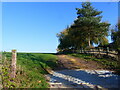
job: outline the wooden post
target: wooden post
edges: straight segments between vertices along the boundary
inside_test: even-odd
[[[81,48],[81,53],[83,53],[83,48]]]
[[[109,51],[109,47],[107,47],[106,49],[106,53],[108,56]]]
[[[98,47],[98,56],[100,59],[100,47]]]
[[[12,50],[12,57],[11,70],[11,78],[15,78],[16,74],[16,63],[17,57],[16,50]]]

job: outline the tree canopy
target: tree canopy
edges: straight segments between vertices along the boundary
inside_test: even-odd
[[[112,36],[114,48],[115,49],[120,51],[120,20],[119,18],[118,25],[117,23],[116,27],[112,32]]]
[[[82,8],[76,8],[77,12],[77,16],[76,20],[74,20],[73,24],[68,27],[64,30],[58,34],[57,35],[59,39],[60,44],[58,45],[58,49],[61,50],[77,49],[81,48],[92,47],[93,45],[93,43],[98,44],[99,44],[103,45],[108,43],[108,41],[106,37],[108,36],[108,32],[110,24],[107,22],[103,22],[101,21],[102,17],[100,14],[103,12],[101,11],[99,11],[92,6],[90,2],[83,2],[82,4]]]

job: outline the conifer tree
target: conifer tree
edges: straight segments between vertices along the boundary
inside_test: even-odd
[[[97,11],[99,10],[95,9],[92,7],[90,2],[85,2],[83,3],[82,4],[82,8],[76,8],[77,12],[77,16],[78,15],[76,20],[74,21],[74,25],[72,27],[77,29],[78,33],[82,36],[83,36],[83,40],[84,39],[88,42],[88,46],[90,46],[94,43],[99,44],[105,44],[107,41],[106,36],[108,35],[109,25],[111,25],[106,22],[101,22],[101,20],[102,16],[99,15],[103,12],[101,11]]]
[[[75,49],[86,48],[87,46],[90,47],[94,44],[92,43],[103,45],[108,43],[108,41],[106,37],[108,36],[108,33],[110,24],[106,22],[103,22],[101,21],[102,17],[100,14],[103,12],[101,11],[99,11],[93,7],[92,7],[90,2],[85,2],[83,3],[82,4],[82,8],[76,8],[77,12],[77,16],[78,15],[76,20],[74,20],[74,23],[69,27],[62,32],[57,35],[59,39],[60,44],[59,44],[58,48],[62,50],[63,48],[64,50],[71,49]]]

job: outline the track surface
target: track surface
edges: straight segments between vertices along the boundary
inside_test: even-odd
[[[96,62],[92,61],[86,61],[79,58],[74,57],[66,55],[57,55],[59,60],[58,59],[58,64],[59,66],[53,71],[52,72],[50,75],[47,75],[47,78],[49,78],[49,82],[51,90],[53,88],[79,88],[77,89],[84,88],[100,88],[104,89],[109,88],[119,88],[118,81],[120,80],[120,76],[116,75],[113,74],[112,71],[104,70],[104,67],[100,64]]]
[[[103,65],[100,64],[94,61],[88,61],[78,58],[72,56],[64,55],[57,55],[59,59],[58,58],[58,62],[60,66],[58,66],[62,68],[60,68],[59,69],[63,68],[66,69],[88,69],[95,70],[104,69]]]

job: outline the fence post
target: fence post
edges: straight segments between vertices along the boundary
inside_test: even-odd
[[[93,47],[91,53],[93,56],[94,52],[94,48]]]
[[[99,52],[98,56],[100,59],[100,47],[98,47],[98,54]]]
[[[83,52],[83,48],[81,48],[82,53],[81,51],[82,54]]]
[[[15,78],[16,74],[16,65],[17,55],[16,50],[12,50],[12,57],[11,70],[11,78]]]
[[[106,52],[107,56],[109,52],[109,47],[107,47]]]
[[[82,49],[80,49],[80,53],[82,53]]]

